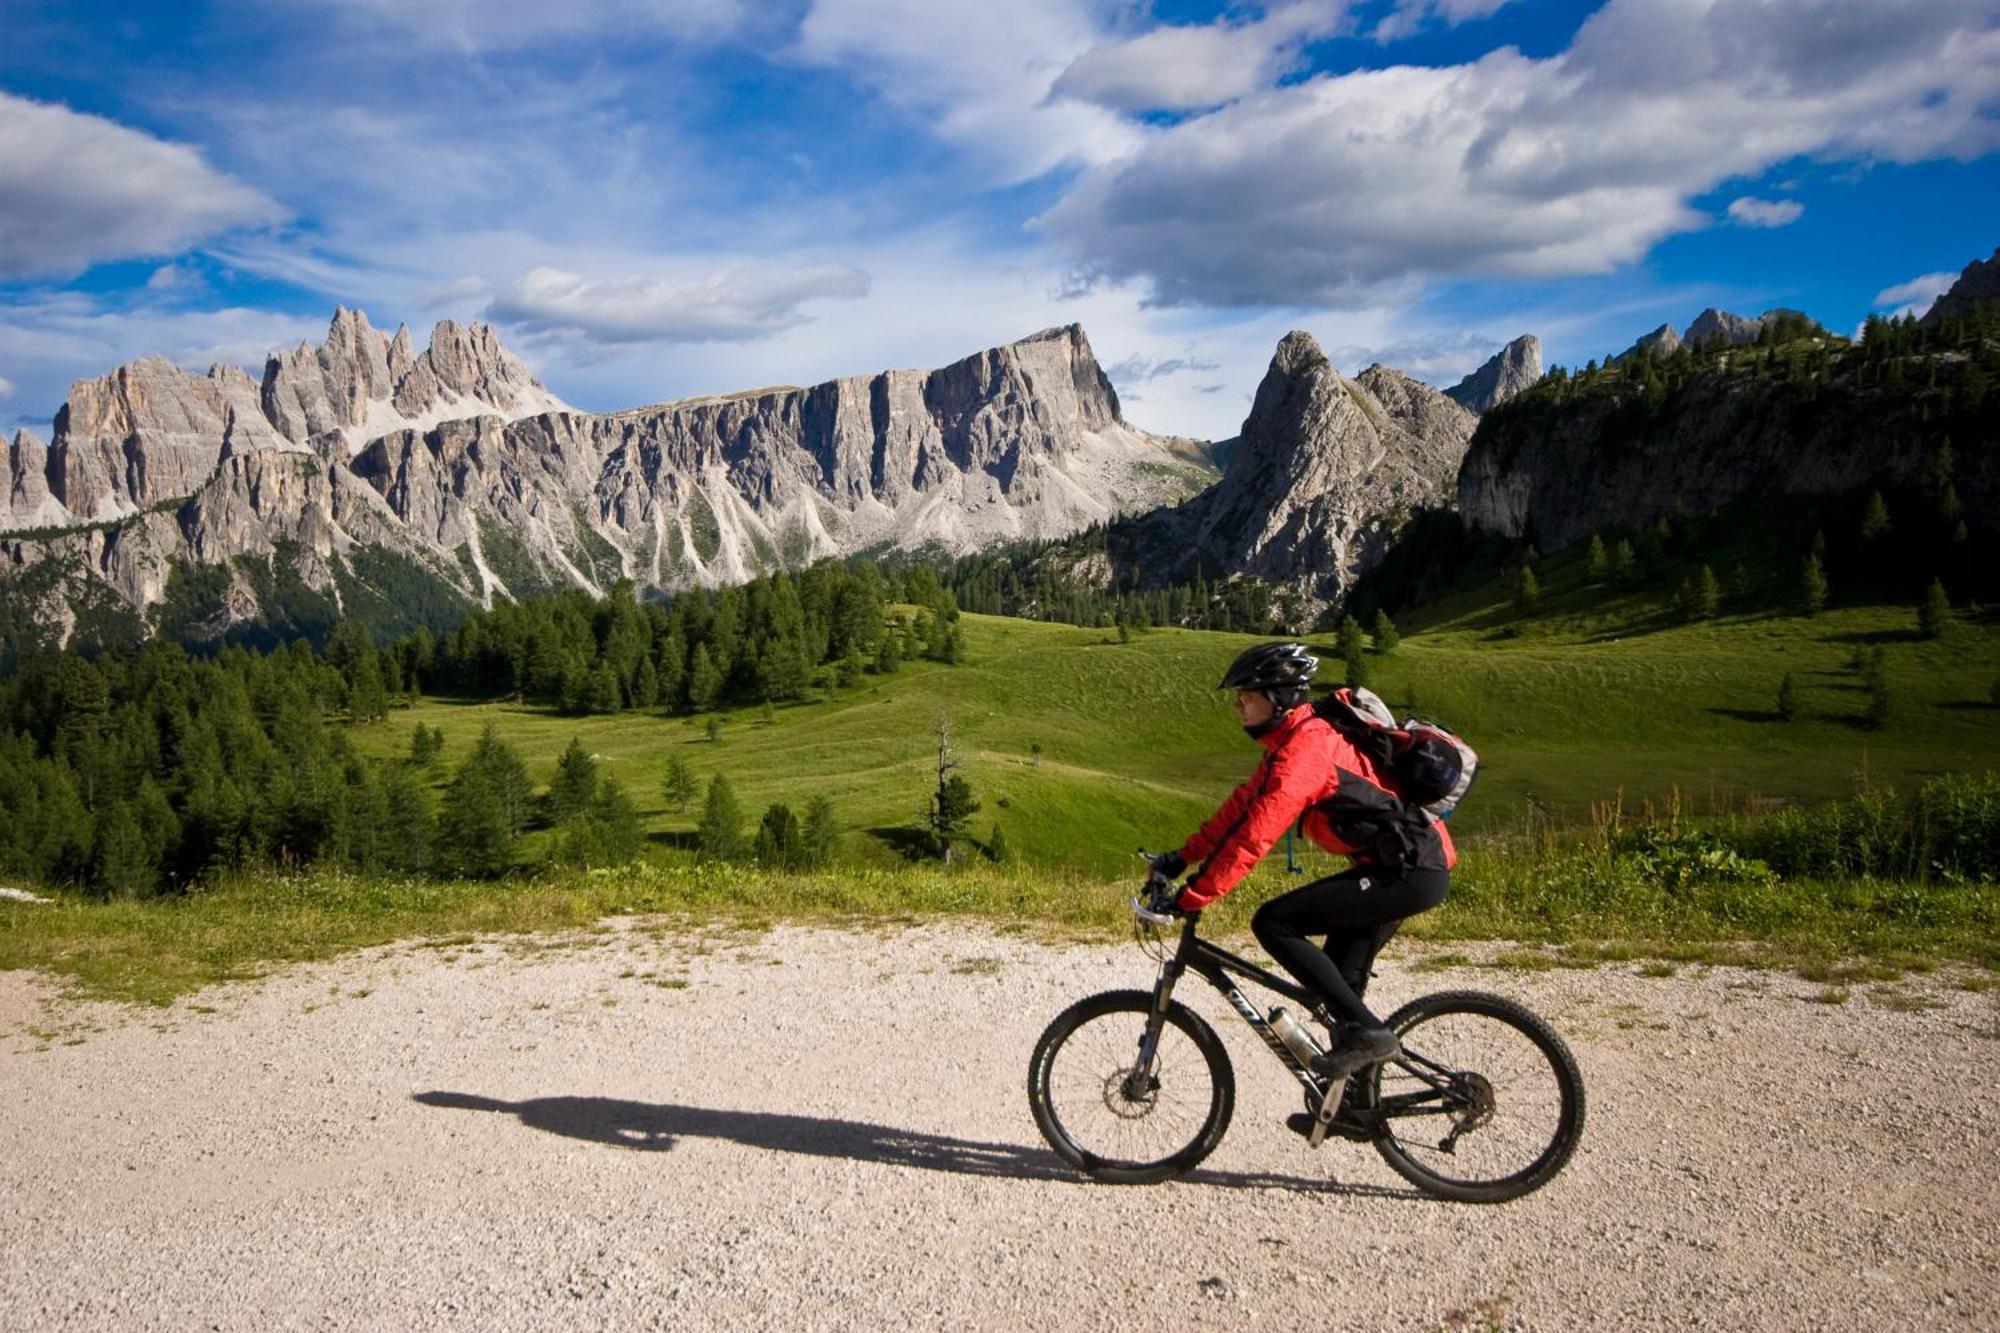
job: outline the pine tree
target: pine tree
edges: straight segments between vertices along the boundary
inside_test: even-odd
[[[92,887],[104,896],[141,894],[152,890],[157,874],[156,866],[150,859],[144,838],[129,806],[123,802],[113,801],[101,808],[96,817],[90,856],[90,879]]]
[[[1602,580],[1610,570],[1609,556],[1602,539],[1597,532],[1592,533],[1587,552],[1587,570],[1592,579]]]
[[[558,826],[568,823],[582,814],[588,806],[595,791],[598,779],[596,762],[581,744],[580,739],[574,737],[561,755],[546,798],[551,823]]]
[[[594,781],[588,804],[567,823],[555,854],[565,863],[584,869],[622,865],[638,857],[643,841],[636,807],[619,782],[608,776]]]
[[[608,775],[600,779],[593,797],[587,822],[594,834],[599,858],[594,864],[613,866],[625,864],[637,858],[643,846],[641,823],[636,805],[620,782]]]
[[[901,663],[900,636],[893,632],[884,632],[878,642],[874,663],[874,671],[884,675],[893,674],[899,670]]]
[[[1357,689],[1368,687],[1370,679],[1370,669],[1364,652],[1357,647],[1350,650],[1344,661],[1345,684],[1350,688]]]
[[[468,757],[446,790],[439,811],[436,851],[439,865],[448,873],[471,878],[493,878],[505,872],[512,862],[514,834],[502,793],[496,787],[490,771],[475,757]]]
[[[710,781],[703,814],[697,830],[697,849],[702,860],[723,861],[742,859],[745,851],[745,841],[742,829],[742,815],[731,785],[724,774],[718,773]]]
[[[1776,713],[1783,721],[1790,722],[1796,719],[1799,709],[1798,693],[1792,672],[1787,671],[1781,679],[1776,698]]]
[[[1541,603],[1541,590],[1532,567],[1524,564],[1521,568],[1515,582],[1514,599],[1515,611],[1524,616],[1532,616],[1538,611]]]
[[[964,775],[952,774],[941,783],[936,792],[930,809],[929,824],[945,862],[951,862],[953,843],[962,838],[972,815],[978,812],[982,805]]]
[[[705,732],[706,739],[712,744],[719,744],[722,738],[724,727],[723,719],[719,716],[711,716],[706,723]]]
[[[388,692],[382,671],[380,655],[371,647],[364,643],[363,650],[353,664],[349,692],[349,715],[352,720],[362,722],[378,720],[387,714]]]
[[[809,868],[820,868],[830,864],[838,831],[832,805],[828,797],[816,795],[808,805],[801,835],[804,865]]]
[[[1342,657],[1351,659],[1365,650],[1366,641],[1362,628],[1358,620],[1351,615],[1343,615],[1338,627],[1337,647]]]
[[[948,715],[941,710],[934,718],[934,730],[937,737],[936,784],[925,813],[925,821],[934,838],[941,857],[948,865],[952,859],[952,843],[962,836],[971,815],[977,812],[981,805],[967,780],[956,770],[960,767],[950,742],[951,722]]]
[[[390,871],[420,875],[431,867],[437,830],[430,792],[409,766],[388,765],[380,775],[385,821],[380,838],[382,863]]]
[[[1879,490],[1872,490],[1868,498],[1859,524],[1858,535],[1863,544],[1870,544],[1888,535],[1892,529],[1890,517],[1884,500]]]
[[[516,836],[525,829],[532,806],[533,786],[525,765],[512,747],[499,740],[493,726],[488,723],[465,762],[482,774],[494,798],[498,801],[509,838]]]
[[[763,814],[754,842],[754,855],[759,865],[767,869],[794,870],[801,868],[804,859],[802,835],[798,820],[788,806],[782,803],[773,803]]]
[[[1007,864],[1013,860],[1012,850],[1000,825],[994,823],[984,851],[990,860],[998,864]]]
[[[578,711],[600,714],[615,713],[622,710],[623,700],[617,673],[608,661],[600,661],[584,675]]]
[[[1688,586],[1687,609],[1688,617],[1693,620],[1704,620],[1713,619],[1719,611],[1721,595],[1720,586],[1711,568],[1703,563],[1690,578]]]
[[[669,759],[662,787],[662,793],[669,804],[680,814],[686,814],[697,790],[697,783],[686,762],[677,755]]]
[[[650,709],[660,701],[660,684],[658,672],[650,656],[642,656],[634,674],[631,693],[631,704],[636,709]]]
[[[1378,609],[1372,623],[1372,636],[1376,653],[1385,655],[1393,653],[1399,645],[1400,636],[1392,620],[1385,611]]]
[[[1801,576],[1801,601],[1806,617],[1816,616],[1826,605],[1829,590],[1819,554],[1809,554],[1804,563]]]
[[[1928,639],[1938,639],[1944,632],[1951,619],[1951,609],[1947,594],[1940,580],[1934,577],[1918,606],[1918,625],[1921,636]]]
[[[430,729],[420,722],[413,729],[407,761],[414,768],[428,770],[435,762],[443,748],[444,738],[441,729]]]
[[[717,668],[707,644],[696,644],[689,671],[687,689],[690,706],[697,711],[713,708],[719,696],[723,682],[722,672]]]
[[[1611,569],[1615,578],[1622,583],[1630,583],[1636,580],[1639,572],[1639,565],[1636,553],[1629,540],[1621,538],[1613,549],[1611,559]]]

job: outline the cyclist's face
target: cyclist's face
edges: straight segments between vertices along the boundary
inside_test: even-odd
[[[1234,706],[1241,723],[1247,727],[1257,726],[1269,720],[1275,712],[1274,705],[1262,691],[1237,691]]]

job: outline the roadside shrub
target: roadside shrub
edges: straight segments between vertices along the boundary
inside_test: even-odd
[[[1867,791],[1853,799],[1807,809],[1791,809],[1737,826],[1731,840],[1742,853],[1759,858],[1785,878],[1943,880],[1947,882],[1991,882],[2000,878],[2000,774],[1947,774],[1927,780],[1908,798],[1888,789]]]
[[[1756,883],[1770,880],[1771,868],[1760,859],[1740,853],[1720,832],[1676,824],[1643,823],[1613,831],[1610,841],[1613,860],[1622,862],[1640,877],[1678,895],[1698,885],[1720,883]]]

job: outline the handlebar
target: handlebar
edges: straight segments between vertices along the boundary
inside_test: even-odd
[[[1148,860],[1149,872],[1144,882],[1142,894],[1133,898],[1131,904],[1135,918],[1146,925],[1165,926],[1186,915],[1174,907],[1180,888],[1161,867],[1160,858],[1149,856],[1142,851],[1140,855]]]

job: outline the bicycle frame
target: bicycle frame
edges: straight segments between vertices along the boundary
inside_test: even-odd
[[[1197,936],[1198,915],[1184,918],[1178,947],[1162,960],[1154,988],[1152,1008],[1131,1078],[1138,1079],[1151,1070],[1173,990],[1183,975],[1191,972],[1212,985],[1307,1091],[1309,1104],[1317,1109],[1318,1122],[1309,1142],[1316,1148],[1334,1125],[1368,1133],[1387,1116],[1446,1111],[1452,1095],[1452,1072],[1408,1049],[1393,1062],[1429,1086],[1428,1090],[1394,1097],[1371,1109],[1370,1124],[1354,1124],[1337,1116],[1342,1086],[1323,1083],[1277,1034],[1272,1025],[1232,979],[1235,975],[1302,1005],[1308,1014],[1324,1022],[1330,1017],[1319,999],[1295,983]]]
[[[1278,1035],[1271,1024],[1231,978],[1233,974],[1304,1006],[1307,1014],[1324,1019],[1322,1002],[1297,984],[1197,936],[1197,917],[1185,918],[1178,947],[1162,961],[1154,989],[1154,1008],[1141,1046],[1139,1068],[1150,1068],[1161,1027],[1175,986],[1184,974],[1192,972],[1214,987],[1310,1094],[1319,1099],[1326,1092],[1321,1082]]]

